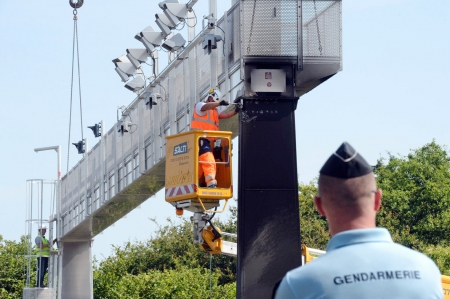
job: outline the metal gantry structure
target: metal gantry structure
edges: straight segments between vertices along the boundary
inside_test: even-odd
[[[210,15],[206,26],[196,36],[193,27],[189,29],[188,43],[172,51],[170,64],[158,74],[157,61],[149,84],[134,89],[138,96],[127,106],[121,107],[117,123],[107,132],[101,123],[103,132],[99,142],[92,147],[76,165],[57,182],[58,198],[55,202],[55,213],[49,214],[47,222],[56,223],[54,230],[58,239],[58,255],[53,262],[52,286],[58,298],[92,298],[92,242],[94,237],[165,187],[165,137],[190,130],[190,120],[194,104],[205,97],[210,86],[219,88],[229,101],[238,100],[244,106],[239,116],[221,121],[220,130],[233,132],[233,137],[239,135],[238,248],[237,298],[270,298],[273,287],[288,270],[301,265],[295,127],[295,111],[299,97],[316,87],[342,69],[342,0],[236,0],[223,16],[217,17],[216,0],[209,0]],[[217,49],[205,54],[204,37],[208,34],[218,35]],[[166,35],[165,43],[174,35]],[[154,59],[158,52],[152,52]]]

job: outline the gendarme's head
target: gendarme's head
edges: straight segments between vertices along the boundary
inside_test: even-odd
[[[320,170],[318,185],[318,194],[315,199],[316,205],[320,213],[326,217],[328,221],[332,235],[337,232],[342,231],[342,227],[349,223],[357,223],[361,228],[366,227],[374,227],[376,214],[380,206],[381,200],[381,190],[377,190],[376,183],[372,168],[362,156],[348,143],[344,142],[328,159]]]
[[[345,179],[349,179],[363,176],[367,174],[372,172],[372,168],[360,154],[348,143],[344,142],[329,158],[320,170],[320,174],[336,178]]]

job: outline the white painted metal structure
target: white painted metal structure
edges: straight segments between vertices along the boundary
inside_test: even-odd
[[[94,237],[160,190],[165,185],[165,137],[189,130],[191,113],[195,103],[203,99],[210,87],[219,87],[229,101],[233,101],[247,76],[244,71],[245,63],[254,59],[282,59],[293,60],[296,97],[306,93],[342,69],[341,0],[242,0],[236,2],[216,23],[223,31],[215,29],[205,29],[196,37],[190,29],[187,45],[153,81],[123,110],[121,121],[132,122],[128,133],[118,132],[116,123],[109,131],[103,133],[100,141],[61,179],[60,186],[61,195],[57,212],[57,227],[62,258],[59,269],[58,298],[92,298],[92,263],[91,244]],[[205,55],[202,46],[202,36],[212,31],[225,38],[210,55]],[[145,92],[161,94],[161,99],[150,111],[143,102]],[[238,121],[236,117],[220,122],[221,130],[232,131],[236,137],[238,130]],[[216,0],[209,0],[210,12],[216,14]]]
[[[26,241],[29,245],[25,255],[26,259],[26,263],[25,267],[26,275],[25,287],[23,291],[23,298],[55,298],[56,294],[56,287],[55,283],[58,279],[58,268],[59,256],[57,251],[52,250],[49,258],[48,275],[48,285],[44,288],[34,288],[37,284],[36,278],[32,279],[38,271],[36,261],[38,257],[35,247],[35,238],[38,234],[38,229],[44,225],[48,228],[48,232],[45,236],[51,246],[54,235],[53,226],[56,220],[57,193],[58,180],[48,180],[36,179],[27,181],[27,188],[25,230]]]

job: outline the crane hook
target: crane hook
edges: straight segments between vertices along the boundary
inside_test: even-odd
[[[84,1],[85,0],[79,0],[75,3],[74,4],[73,0],[69,0],[69,3],[71,7],[75,9],[79,8],[83,5]]]

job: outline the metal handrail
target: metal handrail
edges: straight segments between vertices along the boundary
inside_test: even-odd
[[[220,213],[224,212],[227,206],[228,202],[229,199],[225,199],[225,203],[223,209],[219,211],[211,210],[206,210],[206,208],[205,208],[201,199],[202,198],[198,198],[199,201],[204,211],[204,212],[211,213]]]

